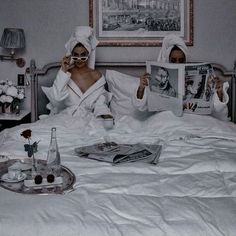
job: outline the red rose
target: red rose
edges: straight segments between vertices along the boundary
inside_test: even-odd
[[[32,130],[28,129],[26,130],[24,130],[21,134],[21,136],[25,137],[23,138],[29,139],[31,136]]]

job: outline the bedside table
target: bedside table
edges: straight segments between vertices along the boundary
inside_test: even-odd
[[[30,123],[30,114],[31,112],[27,110],[20,110],[20,112],[21,113],[17,114],[12,113],[14,114],[1,113],[0,116],[0,131],[1,131],[6,128],[10,128],[15,126],[18,125],[25,123]]]

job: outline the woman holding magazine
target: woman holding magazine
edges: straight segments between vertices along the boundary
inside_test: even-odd
[[[157,61],[165,63],[186,63],[187,59],[187,47],[184,41],[179,37],[175,35],[169,35],[164,38],[160,52]],[[221,120],[228,121],[228,110],[227,105],[229,98],[227,92],[229,86],[228,81],[224,83],[217,78],[215,78],[215,91],[213,95],[213,108],[212,115],[217,118]],[[140,83],[132,99],[133,104],[138,110],[143,111],[147,110],[147,98],[146,87],[148,86],[150,78],[150,73],[146,73],[140,77]]]

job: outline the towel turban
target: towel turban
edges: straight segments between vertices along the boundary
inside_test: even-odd
[[[71,53],[74,47],[79,43],[83,44],[83,45],[87,50],[89,53],[88,66],[93,69],[94,69],[95,65],[95,58],[96,46],[98,45],[98,41],[96,38],[94,31],[91,27],[87,26],[80,26],[76,27],[70,38],[66,43],[65,46],[66,50],[66,54],[67,56],[71,55]]]
[[[168,35],[163,39],[162,47],[158,56],[157,62],[169,62],[169,57],[170,53],[174,46],[176,46],[181,49],[184,53],[187,60],[187,50],[188,50],[186,45],[182,38],[181,38],[178,36],[172,34]]]

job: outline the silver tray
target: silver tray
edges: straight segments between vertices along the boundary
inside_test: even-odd
[[[57,186],[45,187],[39,188],[40,185],[37,186],[37,188],[31,187],[27,187],[24,185],[24,181],[16,182],[8,182],[2,181],[0,178],[0,187],[2,187],[8,190],[19,193],[28,194],[39,194],[43,195],[54,194],[64,194],[73,191],[73,186],[76,180],[76,178],[74,174],[66,167],[62,165],[61,168],[61,176],[63,180],[62,184]],[[19,159],[13,159],[0,163],[0,177],[1,177],[8,172],[8,167],[14,164]],[[46,161],[40,160],[36,160],[38,161],[37,166],[41,168],[38,169],[41,171],[46,167]],[[26,174],[26,180],[28,179],[32,179],[32,174],[31,169],[27,169],[29,170],[22,170],[22,172]]]

